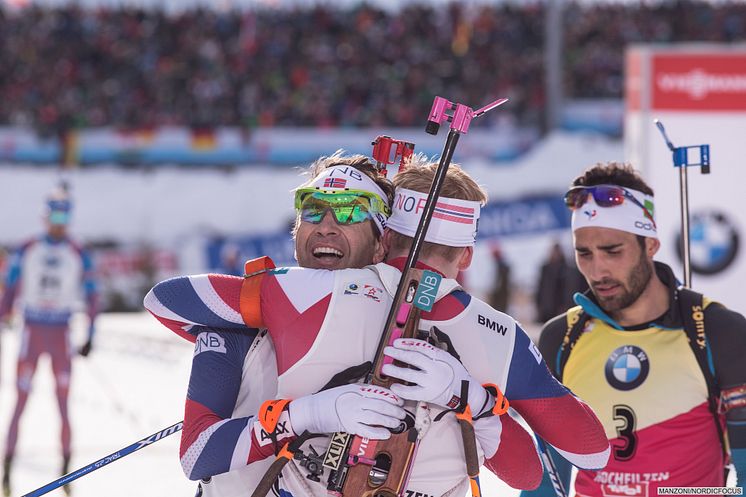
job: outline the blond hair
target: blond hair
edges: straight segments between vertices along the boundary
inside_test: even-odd
[[[440,196],[450,198],[480,202],[482,205],[486,204],[488,197],[486,191],[465,171],[457,164],[451,164],[442,185]],[[438,167],[438,163],[427,161],[422,155],[416,155],[406,169],[394,176],[393,183],[396,188],[402,188],[425,193],[429,192]],[[421,255],[426,256],[438,255],[444,258],[453,258],[459,255],[463,247],[453,247],[425,241],[422,246]],[[411,237],[392,231],[390,249],[399,251],[408,250],[413,240]]]

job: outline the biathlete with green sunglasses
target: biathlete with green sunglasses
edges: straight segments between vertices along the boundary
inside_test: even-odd
[[[238,314],[229,312],[211,327],[199,327],[188,390],[180,455],[186,475],[193,479],[202,479],[198,496],[245,497],[255,488],[271,459],[248,465],[246,458],[233,457],[241,448],[250,433],[236,426],[247,427],[246,418],[255,416],[263,400],[275,397],[277,392],[277,371],[274,345],[266,331],[244,328],[240,334],[234,329],[241,318]],[[295,191],[296,222],[293,231],[296,259],[301,267],[320,269],[360,268],[383,260],[383,251],[380,240],[390,209],[394,188],[390,180],[380,175],[372,162],[363,155],[346,155],[339,151],[333,155],[320,158],[309,167],[307,174],[310,178]],[[242,277],[209,275],[209,287],[219,292]],[[207,309],[196,306],[190,312],[205,313],[202,320],[206,324],[217,317]],[[206,429],[220,422],[224,422],[207,444]],[[170,327],[194,343],[196,338],[170,323]]]
[[[363,262],[358,250],[374,261],[385,254],[385,261],[360,268],[328,271],[299,268],[268,269],[267,260],[247,262],[246,279],[216,274],[169,279],[156,285],[145,299],[145,307],[167,327],[196,343],[181,445],[181,462],[190,479],[207,479],[221,473],[242,475],[245,492],[255,486],[282,445],[305,431],[316,434],[283,469],[277,494],[296,497],[326,496],[334,477],[321,463],[332,433],[342,431],[373,440],[386,439],[404,419],[422,424],[422,438],[407,487],[406,495],[464,495],[469,485],[459,429],[452,411],[461,401],[463,383],[467,384],[480,460],[513,488],[536,488],[542,471],[532,439],[516,421],[495,409],[503,393],[534,429],[580,467],[603,467],[610,447],[593,412],[553,378],[531,340],[514,320],[466,293],[453,278],[471,263],[480,210],[487,194],[465,171],[451,164],[421,254],[421,266],[442,276],[433,311],[422,314],[423,330],[435,326],[441,340],[450,337],[449,353],[421,340],[397,340],[385,354],[415,369],[386,365],[383,373],[409,382],[390,389],[352,383],[323,389],[329,380],[373,357],[388,309],[417,226],[437,165],[416,161],[393,179],[398,190],[390,211],[378,202],[379,192],[349,164],[332,163],[297,191],[296,251],[299,263],[327,267],[338,261]],[[255,375],[266,379],[248,392]],[[256,331],[266,327],[268,336]],[[263,399],[261,406],[249,399]],[[383,237],[373,237],[382,228]],[[415,407],[421,400],[427,407]]]
[[[655,497],[661,487],[724,487],[724,465],[730,457],[737,471],[739,487],[746,476],[746,329],[745,317],[680,286],[670,266],[652,260],[659,249],[653,191],[629,164],[609,163],[595,165],[576,178],[564,199],[572,214],[572,227],[576,261],[591,290],[575,296],[576,306],[545,324],[538,347],[556,377],[591,406],[602,421],[613,452],[606,468],[596,471],[580,470],[574,483],[577,496],[606,496]],[[571,467],[557,454],[554,459],[567,487]],[[541,487],[531,495],[547,497],[555,495],[546,473]]]
[[[391,211],[390,206],[393,196],[392,183],[377,173],[375,168],[364,155],[345,160],[336,155],[318,161],[311,168],[312,179],[295,190],[296,222],[293,231],[295,243],[295,255],[300,267],[327,269],[358,268],[383,260],[384,254],[380,239]]]

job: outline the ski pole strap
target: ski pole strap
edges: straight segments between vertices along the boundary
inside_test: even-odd
[[[250,497],[266,497],[277,479],[280,475],[284,467],[289,461],[293,459],[295,454],[306,441],[315,436],[306,430],[300,436],[284,445],[277,454],[276,458],[267,470]]]
[[[267,495],[277,479],[280,475],[285,465],[293,458],[293,454],[289,449],[289,443],[286,443],[277,455],[275,460],[267,470],[266,472],[250,497],[264,497]]]
[[[439,421],[447,412],[454,412],[461,431],[467,474],[470,480],[470,484],[473,497],[481,497],[481,490],[478,479],[480,466],[476,442],[476,436],[472,419],[472,412],[468,402],[468,391],[469,383],[466,379],[461,382],[460,399],[459,405],[454,408],[442,412],[436,417],[434,421]]]
[[[508,410],[509,406],[509,402],[496,384],[487,383],[482,385],[495,399],[495,404],[492,409],[484,412],[473,419],[476,420],[492,416],[499,416],[505,414]]]
[[[471,415],[471,411],[468,404],[468,381],[464,380],[461,384],[460,396],[454,396],[448,404],[448,408],[436,415],[433,421],[436,422],[440,421],[445,415],[452,412],[456,413],[457,418],[463,418],[466,411]],[[459,402],[455,406],[451,407],[451,404],[455,401]],[[471,416],[468,419],[471,420]]]

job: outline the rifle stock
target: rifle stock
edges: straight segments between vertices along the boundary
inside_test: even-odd
[[[345,474],[342,483],[341,494],[346,497],[358,496],[365,497],[397,497],[403,493],[415,455],[418,441],[418,432],[415,426],[415,418],[413,414],[407,416],[400,427],[386,440],[370,440],[357,436],[353,437],[347,450]],[[398,338],[414,338],[417,333],[421,311],[412,304],[419,281],[409,277],[410,271],[406,269],[402,276],[402,281],[408,281],[406,292],[402,292],[398,302],[394,301],[392,309],[396,309],[396,317],[385,329],[381,342],[388,345]],[[400,381],[381,374],[381,369],[388,359],[383,353],[383,347],[379,347],[368,383],[374,386],[389,388],[392,383]],[[330,489],[337,491],[341,489]]]

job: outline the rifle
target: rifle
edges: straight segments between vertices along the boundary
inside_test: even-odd
[[[383,355],[384,348],[398,338],[413,338],[417,333],[421,310],[429,310],[433,305],[439,278],[433,273],[426,272],[419,281],[412,276],[428,228],[460,135],[467,132],[472,119],[504,103],[508,99],[500,99],[476,111],[462,104],[455,104],[441,97],[436,97],[427,122],[426,132],[437,135],[441,122],[451,122],[449,134],[418,225],[376,352],[371,372],[366,375],[365,382],[374,386],[389,387],[395,380],[380,373],[382,366],[391,359]],[[347,497],[397,497],[403,495],[414,460],[419,439],[419,433],[413,415],[408,415],[399,427],[393,431],[388,440],[371,440],[339,433],[333,436],[327,456],[342,450],[339,467],[332,471],[327,488],[331,493]],[[464,435],[464,442],[476,451],[472,430],[470,442]],[[432,295],[432,301],[425,299],[419,297]],[[422,287],[430,290],[418,292]]]
[[[376,161],[376,167],[379,173],[384,176],[388,175],[387,165],[393,165],[396,161],[397,157],[400,157],[399,170],[400,171],[406,168],[407,162],[413,154],[415,145],[414,143],[397,140],[385,135],[380,135],[372,142],[373,148],[372,158]],[[392,148],[395,145],[392,156]]]
[[[421,309],[433,304],[440,278],[436,273],[426,272],[421,281],[412,276],[415,266],[460,135],[467,132],[472,119],[504,103],[508,99],[499,99],[476,111],[462,104],[455,104],[441,97],[436,97],[427,121],[426,132],[436,135],[442,122],[450,121],[450,130],[400,280],[385,322],[384,331],[376,349],[374,365],[365,375],[364,383],[387,388],[395,381],[379,372],[383,365],[391,359],[383,355],[384,348],[398,338],[414,337],[417,331]],[[327,487],[330,494],[342,497],[398,497],[403,494],[415,456],[419,437],[414,415],[409,414],[388,440],[372,440],[344,433],[334,433],[322,464],[332,469]],[[292,442],[284,446],[251,497],[264,497],[289,460],[295,458],[302,444],[314,435],[305,432]],[[379,148],[373,150],[376,160],[384,165],[394,163],[388,161],[389,153]],[[403,166],[408,143],[403,142],[401,155]],[[430,287],[428,292],[417,292],[420,288]],[[473,439],[469,445],[476,452]],[[470,460],[470,472],[474,463]]]

